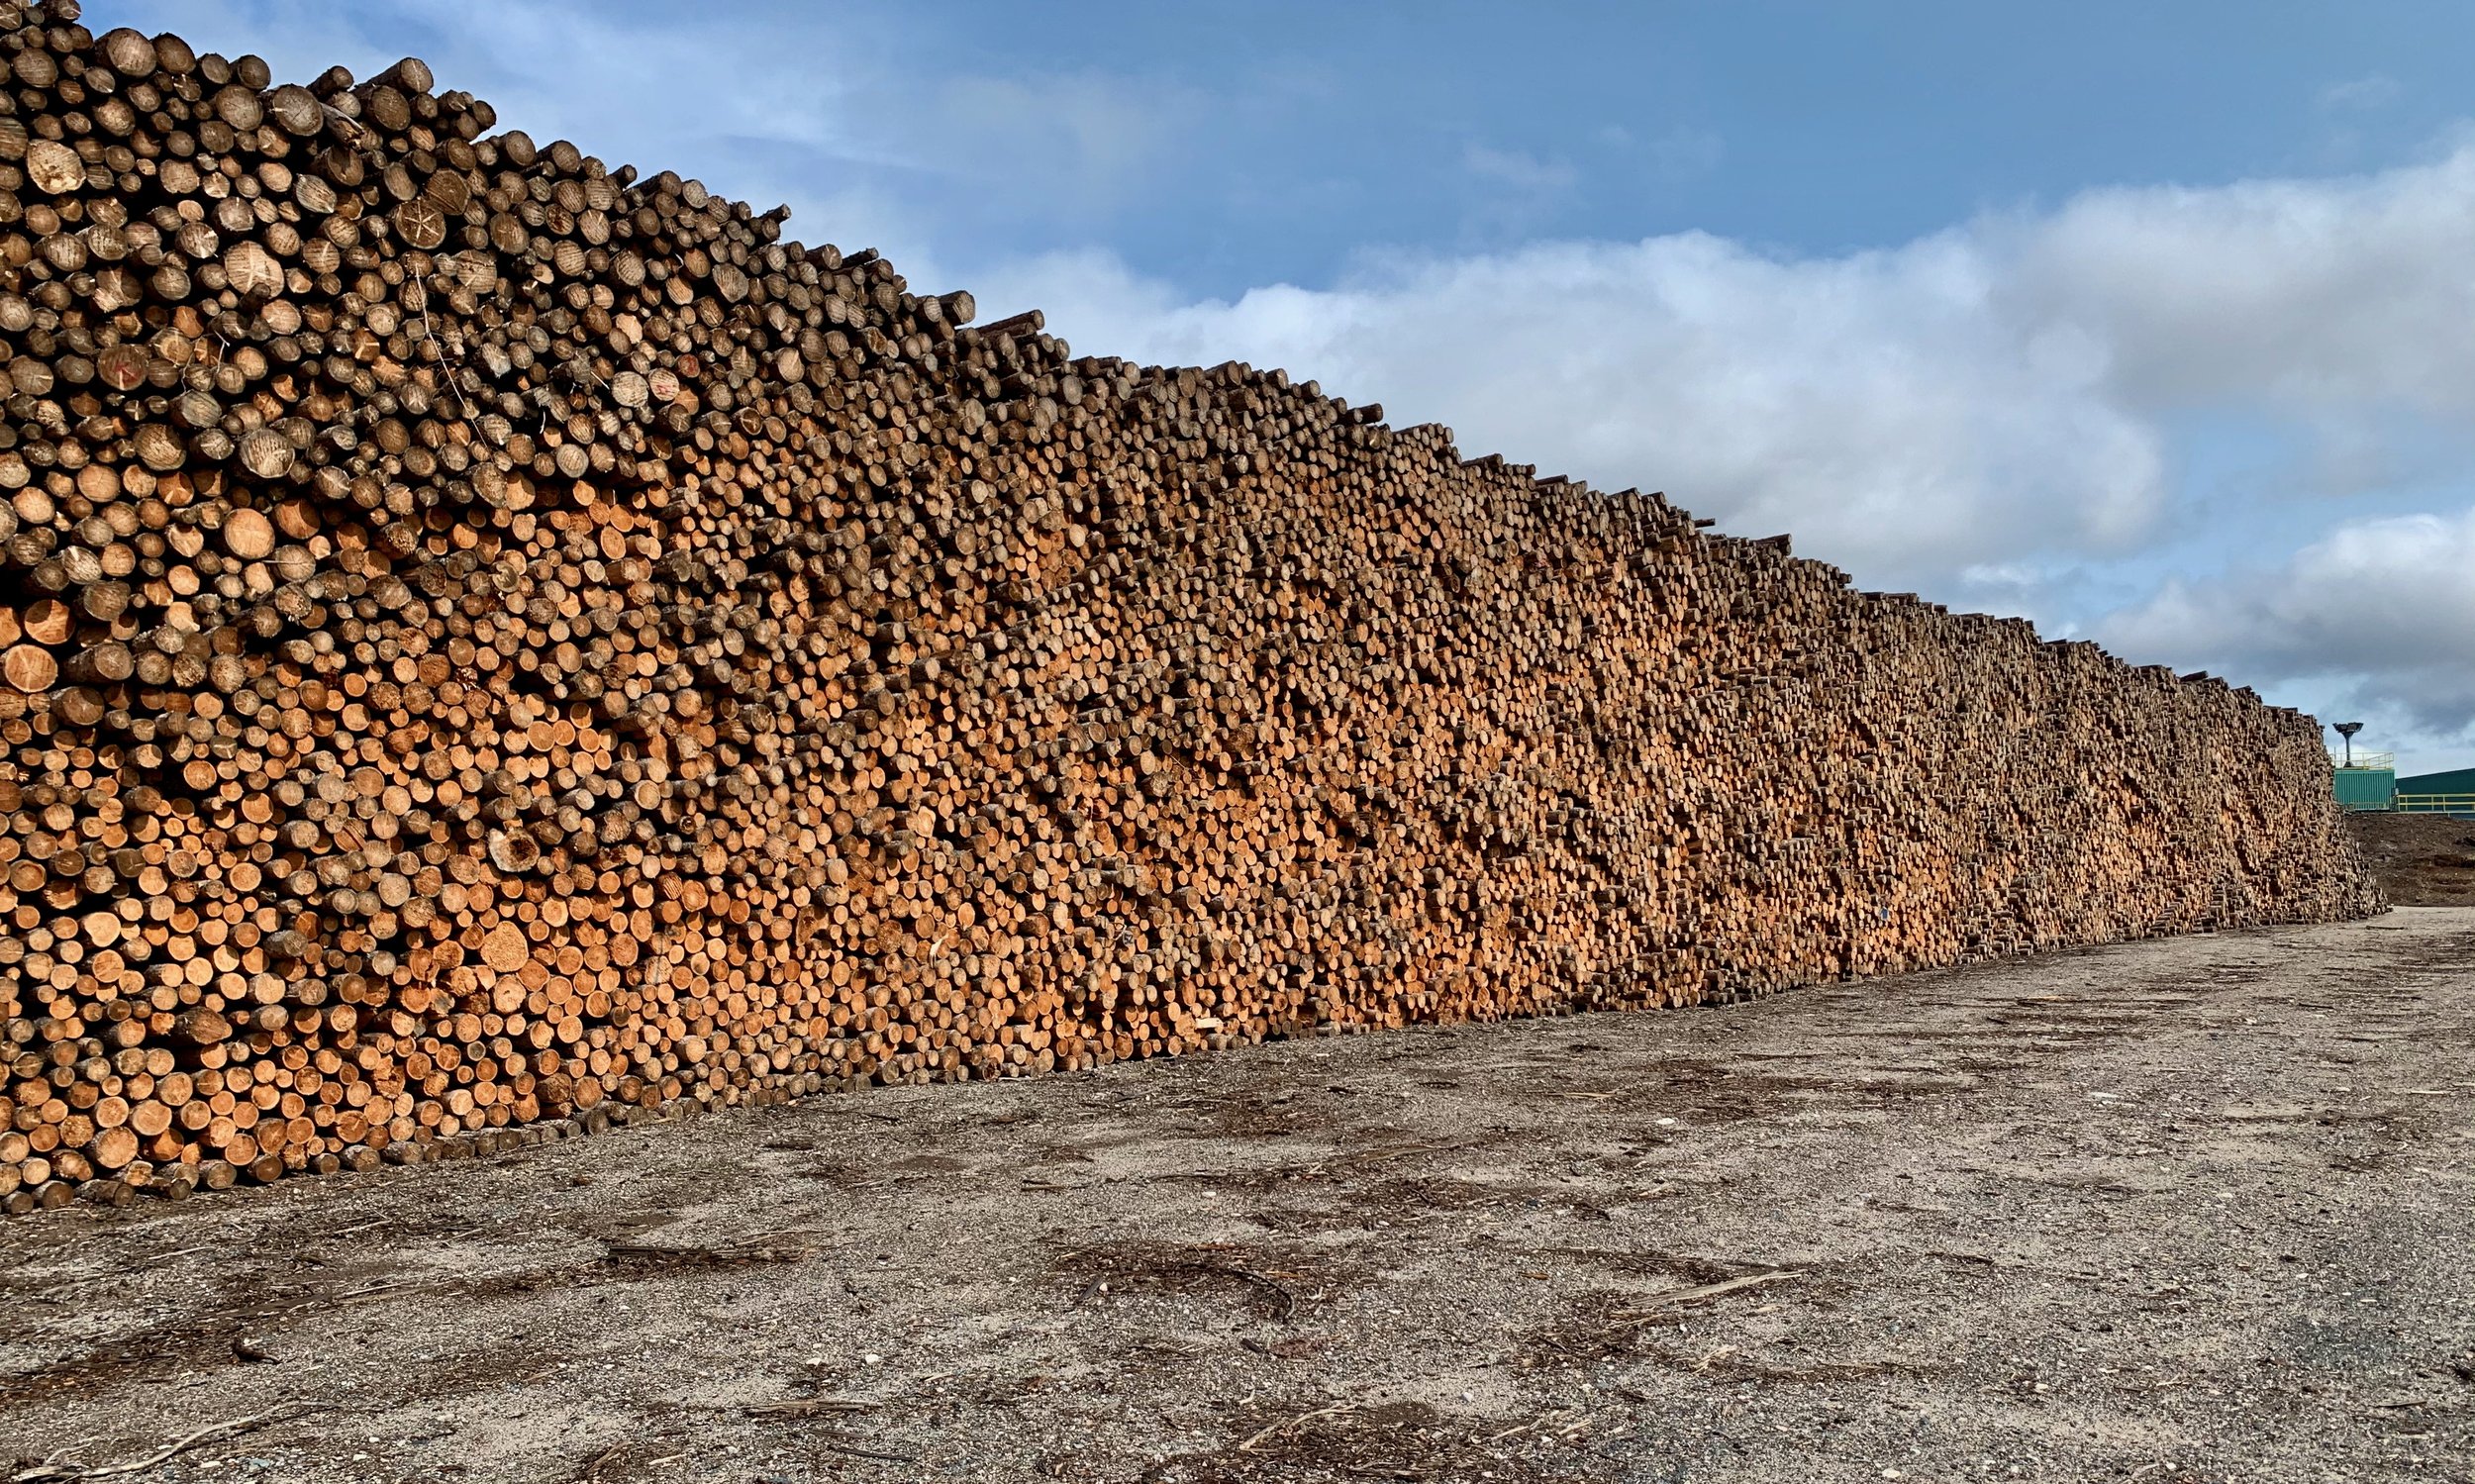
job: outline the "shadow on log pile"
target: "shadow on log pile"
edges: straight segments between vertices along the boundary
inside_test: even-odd
[[[2364,914],[2379,905],[2335,813],[2315,725],[2215,680],[2134,668],[2027,627],[1864,592],[1773,542],[1712,538],[1656,495],[1600,493],[1501,461],[1245,365],[1167,370],[1072,354],[1032,314],[973,331],[969,295],[916,296],[881,258],[780,242],[780,218],[513,133],[418,62],[275,87],[263,60],[76,25],[74,6],[0,4],[0,346],[9,384],[0,447],[0,1200],[10,1209],[366,1164],[610,1104],[774,1099],[831,1085],[1028,1073],[1325,1029],[1701,1002],[1806,981],[2209,927]]]

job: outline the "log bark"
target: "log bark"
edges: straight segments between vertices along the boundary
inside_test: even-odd
[[[23,178],[0,244],[0,346],[13,434],[0,450],[0,1192],[10,1212],[495,1149],[519,1127],[607,1128],[614,1110],[775,1100],[824,1087],[1019,1075],[1307,1034],[1736,998],[1785,985],[2210,927],[2361,915],[2377,904],[2334,810],[2315,724],[2218,681],[2137,668],[2008,622],[1856,590],[1833,568],[1711,532],[1660,496],[1548,479],[1272,371],[1150,367],[1074,353],[1034,311],[974,329],[968,293],[919,294],[879,254],[784,242],[780,217],[513,132],[417,61],[278,86],[264,64],[0,0],[0,55],[13,85],[0,150]]]

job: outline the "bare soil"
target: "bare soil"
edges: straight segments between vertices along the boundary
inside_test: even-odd
[[[1311,1040],[1047,1080],[876,1092],[633,1129],[503,1155],[118,1211],[66,1210],[0,1226],[0,1460],[56,1458],[51,1476],[146,1459],[211,1424],[245,1423],[119,1478],[196,1481],[1158,1481],[2467,1480],[2475,1477],[2475,910],[2406,909],[2369,923],[2194,938],[1795,992],[1753,1005]]]
[[[2429,815],[2359,813],[2347,816],[2366,860],[2392,904],[2402,906],[2475,906],[2475,820]]]

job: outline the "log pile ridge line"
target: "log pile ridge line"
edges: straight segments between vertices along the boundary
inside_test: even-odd
[[[1718,537],[1655,493],[1592,491],[1241,364],[1170,369],[1074,354],[1032,314],[974,329],[969,294],[917,295],[878,254],[782,241],[782,218],[517,133],[418,62],[277,86],[265,64],[4,0],[0,8],[0,1203],[10,1212],[497,1148],[665,1108],[773,1101],[830,1087],[1036,1073],[1302,1034],[1732,999],[1794,984],[2232,925],[2334,920],[2380,907],[2336,811],[2316,724],[2251,695],[1900,595],[1870,594],[1773,541]]]

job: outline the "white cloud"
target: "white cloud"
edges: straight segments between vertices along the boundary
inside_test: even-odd
[[[2298,431],[2299,467],[2263,474],[2265,495],[2353,492],[2406,478],[2464,489],[2475,372],[2475,147],[2427,162],[2355,177],[2088,192],[2048,212],[1995,214],[1894,248],[1828,257],[1787,257],[1698,233],[1628,243],[1534,243],[1506,252],[1374,258],[1337,288],[1260,287],[1233,301],[1189,301],[1099,251],[1045,256],[980,275],[981,300],[994,314],[1037,305],[1080,349],[1206,365],[1235,355],[1386,407],[1393,422],[1448,422],[1468,452],[1496,450],[1609,486],[1651,484],[1742,535],[1793,531],[1799,551],[1847,565],[1868,586],[1910,587],[2095,632],[2143,657],[2268,683],[2292,679],[2434,740],[2464,736],[2475,698],[2475,516],[2353,522],[2297,553],[2204,581],[2178,581],[2093,625],[2096,594],[2139,590],[2169,538],[2217,565],[2247,532],[2208,530],[2186,481],[2177,429],[2196,415]]]
[[[1470,142],[1464,147],[1460,164],[1471,188],[1465,194],[1462,221],[1463,242],[1467,244],[1518,242],[1535,234],[1539,222],[1570,203],[1581,176],[1568,159],[1540,156],[1520,148],[1498,148]]]
[[[1473,143],[1464,148],[1463,166],[1471,175],[1486,183],[1532,196],[1550,197],[1568,192],[1577,181],[1577,173],[1567,160],[1542,159],[1521,148],[1494,148]]]
[[[2459,417],[2475,412],[2475,339],[2451,330],[2475,322],[2475,147],[2430,163],[2339,179],[2256,181],[2211,188],[2111,189],[2085,193],[2049,217],[1987,223],[1974,233],[2004,266],[1998,308],[2014,324],[2069,326],[2110,356],[2109,385],[2126,404],[2150,412],[2191,405],[2255,404],[2286,415],[2346,420],[2391,407]]]
[[[1084,349],[1205,364],[1235,355],[1387,407],[1400,419],[1449,422],[1468,450],[1496,450],[1612,485],[1655,481],[1685,503],[1748,534],[1792,529],[1801,546],[1882,584],[1949,587],[1961,569],[2128,551],[2154,536],[2174,496],[2170,420],[2195,409],[2260,414],[2316,428],[2354,462],[2399,441],[2396,420],[2464,420],[2475,405],[2475,157],[2469,148],[2436,161],[2358,178],[2091,192],[2046,215],[1997,215],[1891,249],[1823,258],[1775,256],[1699,233],[1630,243],[1542,243],[1496,254],[1385,258],[1339,288],[1264,287],[1232,301],[1187,302],[1093,252],[1036,259],[984,275],[982,299],[997,313],[1037,304]]]
[[[1718,168],[1725,155],[1724,141],[1720,135],[1708,129],[1680,126],[1662,133],[1647,144],[1645,152],[1654,172],[1663,179],[1681,180],[1708,174]]]
[[[2164,456],[2156,431],[2108,397],[2102,348],[2064,327],[2022,327],[2000,321],[1985,253],[1962,236],[1931,239],[1895,251],[1819,261],[1777,260],[1710,236],[1691,234],[1628,245],[1557,244],[1475,257],[1394,260],[1345,290],[1256,289],[1234,303],[1185,304],[1094,253],[1047,258],[995,274],[981,295],[994,313],[1038,303],[1084,349],[1205,364],[1233,355],[1313,378],[1357,400],[1382,400],[1397,421],[1448,421],[1468,451],[1497,450],[1615,486],[1649,481],[1744,532],[1794,531],[1805,548],[1893,584],[2046,547],[2119,546],[2142,533],[2164,495]]]
[[[981,189],[1008,192],[1048,215],[1113,209],[1171,166],[1204,113],[1204,100],[1186,89],[1099,72],[1012,77],[962,76],[941,83],[934,108],[906,113],[897,127],[916,155],[944,159]]]
[[[2273,568],[2237,571],[2206,580],[2171,580],[2145,602],[2103,618],[2094,637],[2130,657],[2200,665],[2259,682],[2321,682],[2325,692],[2383,717],[2393,730],[2434,739],[2467,738],[2475,729],[2475,507],[2453,515],[2420,515],[2343,523]]]
[[[2333,110],[2370,110],[2385,107],[2403,94],[2405,88],[2398,80],[2385,74],[2373,73],[2326,86],[2320,94],[2319,101],[2323,108]]]

